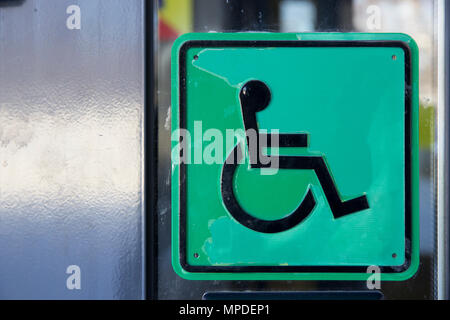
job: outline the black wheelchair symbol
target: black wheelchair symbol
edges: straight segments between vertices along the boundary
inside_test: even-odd
[[[321,185],[335,219],[370,208],[365,195],[345,201],[342,201],[325,161],[322,156],[277,156],[263,155],[259,140],[264,139],[269,147],[274,134],[266,135],[259,133],[256,117],[256,113],[265,109],[269,105],[271,98],[270,90],[264,82],[253,80],[246,83],[242,88],[239,95],[245,129],[247,136],[247,144],[249,148],[249,128],[257,132],[256,139],[257,151],[254,155],[249,152],[251,168],[267,168],[271,165],[262,162],[262,157],[278,160],[279,169],[307,169],[314,170]],[[221,192],[223,201],[230,214],[241,224],[253,230],[264,233],[276,233],[285,231],[294,227],[310,215],[316,205],[316,201],[310,188],[300,205],[287,217],[277,220],[265,220],[254,217],[245,211],[239,204],[234,193],[233,178],[237,168],[242,159],[241,143],[238,143],[228,157],[222,169],[221,184]],[[279,134],[279,147],[308,147],[308,134]]]

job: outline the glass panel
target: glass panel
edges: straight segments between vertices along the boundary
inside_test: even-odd
[[[206,291],[241,291],[245,290],[264,291],[351,290],[367,290],[366,282],[318,281],[193,281],[183,280],[174,273],[171,264],[171,221],[170,182],[171,178],[170,157],[170,104],[170,49],[175,38],[184,33],[195,31],[200,32],[266,31],[277,32],[347,31],[362,32],[405,32],[418,42],[420,54],[420,232],[421,264],[418,273],[410,280],[403,282],[383,282],[381,290],[386,299],[406,298],[429,299],[435,298],[434,275],[436,254],[435,243],[436,222],[435,177],[435,125],[437,98],[437,36],[435,31],[437,27],[437,1],[421,0],[398,1],[378,0],[353,0],[329,1],[283,0],[243,1],[231,0],[160,0],[159,5],[158,80],[159,139],[158,162],[159,193],[158,206],[158,297],[164,299],[201,299]]]

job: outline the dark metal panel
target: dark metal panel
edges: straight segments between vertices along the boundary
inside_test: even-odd
[[[450,157],[450,121],[449,117],[450,107],[450,37],[450,4],[447,0],[444,5],[445,7],[444,21],[445,25],[445,31],[444,35],[445,39],[445,68],[444,72],[445,74],[444,78],[445,86],[444,84],[445,95],[445,113],[446,117],[445,122],[445,130],[446,142],[444,160],[445,158],[445,165],[446,178],[444,190],[445,194],[445,203],[444,207],[446,211],[444,214],[446,218],[445,234],[446,238],[444,242],[446,245],[445,263],[444,264],[445,267],[443,281],[445,281],[444,287],[445,291],[443,295],[446,299],[450,299],[450,282],[449,278],[450,268],[450,263],[449,259],[450,255],[450,236],[449,238],[450,230],[450,214],[449,210],[450,206],[450,197],[449,193],[450,183],[449,185],[450,177],[449,163]]]
[[[152,300],[157,299],[157,288],[158,266],[157,259],[158,255],[157,236],[157,225],[158,221],[157,216],[157,173],[156,168],[157,152],[158,116],[156,98],[155,94],[156,84],[155,74],[156,66],[155,56],[157,52],[156,50],[157,18],[156,1],[145,1],[145,84],[145,167],[145,188],[147,196],[145,208],[146,216],[145,215],[146,245],[145,257],[146,265],[146,298]]]
[[[15,299],[138,299],[144,296],[144,244],[142,176],[143,148],[142,144],[144,93],[144,23],[143,0],[67,0],[49,1],[27,0],[16,2],[9,0],[7,6],[0,6],[0,293],[0,298]],[[65,271],[72,264],[81,268],[81,289],[69,290],[65,284],[69,275]],[[81,29],[69,30],[65,23],[70,14],[65,12],[70,5],[78,5],[81,10]]]

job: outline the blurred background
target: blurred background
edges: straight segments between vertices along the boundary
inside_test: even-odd
[[[436,157],[435,130],[438,70],[437,61],[437,20],[438,1],[427,0],[261,0],[158,0],[157,83],[159,151],[158,184],[159,191],[158,202],[158,276],[157,297],[164,299],[201,299],[203,294],[208,291],[245,290],[297,291],[301,290],[350,289],[363,291],[366,287],[365,282],[283,281],[277,282],[247,281],[187,281],[180,278],[172,271],[170,259],[170,110],[170,52],[173,41],[181,34],[189,32],[226,32],[249,31],[290,32],[396,32],[406,33],[413,37],[419,45],[420,54],[420,232],[421,265],[416,276],[406,282],[382,282],[382,291],[386,299],[431,299],[435,298],[436,262],[436,190],[435,163]]]

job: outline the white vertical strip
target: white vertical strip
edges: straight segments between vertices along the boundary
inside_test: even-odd
[[[437,254],[437,298],[440,300],[445,299],[446,275],[446,231],[445,184],[446,174],[445,170],[446,156],[445,152],[446,140],[445,122],[446,124],[445,85],[445,0],[437,0],[437,7],[438,22],[437,29],[438,65],[437,69],[438,91],[437,118],[437,149],[438,153],[437,168]]]

